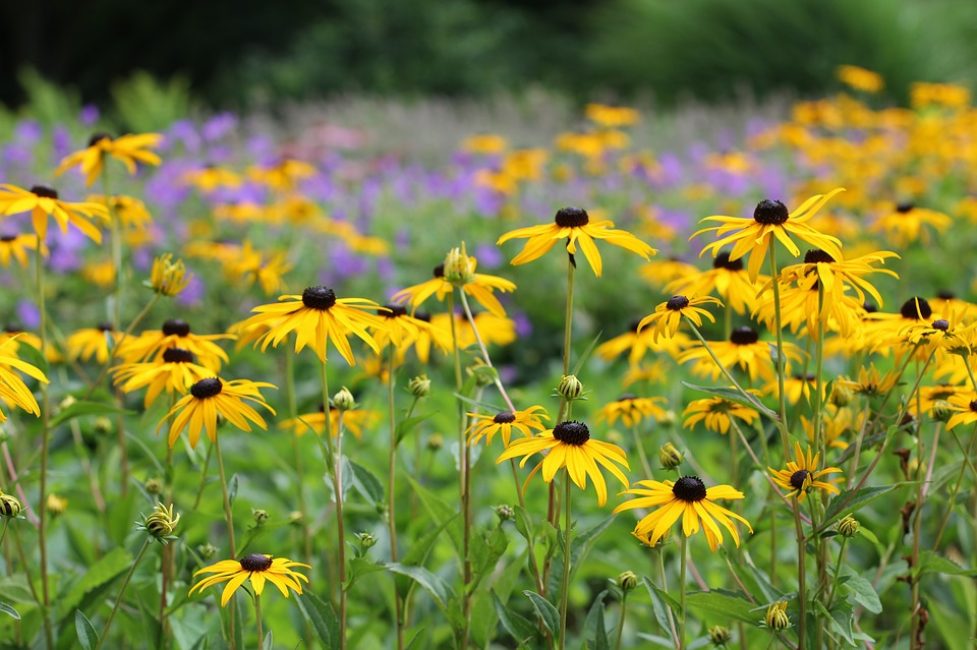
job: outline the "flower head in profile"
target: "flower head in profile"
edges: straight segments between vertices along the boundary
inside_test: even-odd
[[[183,291],[189,283],[191,276],[187,274],[185,266],[182,260],[173,260],[172,254],[166,253],[154,259],[148,284],[157,294],[173,297],[177,295]]]
[[[806,453],[802,449],[800,443],[795,442],[795,454],[794,459],[787,462],[786,469],[779,470],[767,467],[775,483],[782,488],[788,490],[788,497],[796,497],[802,501],[808,492],[814,490],[821,490],[835,494],[839,493],[838,488],[826,480],[820,480],[830,474],[843,472],[840,468],[830,467],[819,469],[820,454],[815,453],[809,448]]]
[[[597,493],[599,505],[603,506],[607,499],[607,487],[600,467],[607,469],[624,485],[628,485],[627,477],[617,465],[629,469],[626,452],[616,445],[591,438],[588,426],[580,421],[565,421],[534,436],[513,441],[497,459],[496,463],[522,456],[520,466],[524,466],[530,457],[542,452],[546,452],[544,457],[534,468],[526,482],[541,468],[544,482],[550,483],[561,468],[565,468],[571,480],[581,489],[586,489],[588,476],[592,480]]]
[[[33,394],[18,373],[22,373],[43,383],[47,383],[48,379],[42,371],[34,366],[16,357],[15,352],[16,338],[9,338],[0,344],[0,400],[7,404],[21,409],[36,416],[40,416],[40,408]],[[6,421],[7,416],[0,410],[0,422]]]
[[[675,481],[667,480],[663,482],[651,480],[638,481],[635,486],[624,493],[638,497],[616,506],[614,513],[635,509],[655,509],[639,520],[633,534],[653,547],[677,521],[681,518],[683,534],[689,538],[702,528],[711,550],[715,551],[723,541],[722,527],[729,532],[738,547],[741,538],[733,520],[740,521],[752,534],[752,528],[746,519],[716,503],[717,499],[744,499],[743,493],[726,484],[707,488],[701,479],[695,476],[684,476]]]
[[[813,246],[823,250],[836,259],[842,259],[840,240],[820,232],[807,223],[832,197],[845,190],[837,188],[826,194],[811,196],[792,212],[780,201],[766,199],[757,204],[752,218],[746,218],[720,215],[706,217],[703,221],[719,223],[720,225],[703,228],[693,234],[692,238],[708,232],[714,233],[719,239],[704,246],[701,255],[710,250],[716,256],[725,246],[732,245],[728,260],[734,261],[750,254],[748,269],[750,278],[756,280],[771,243],[775,237],[794,257],[800,256],[800,250],[790,236],[795,236]]]
[[[221,607],[226,606],[234,594],[245,582],[249,582],[256,596],[261,596],[266,583],[273,584],[287,599],[292,591],[299,595],[303,593],[302,582],[308,583],[308,577],[294,569],[299,568],[311,568],[306,564],[295,562],[286,558],[276,558],[267,554],[253,553],[238,560],[224,560],[196,571],[195,576],[206,575],[189,590],[189,596],[216,584],[227,583],[221,595]]]
[[[152,149],[158,146],[164,137],[160,134],[154,133],[124,135],[116,138],[104,133],[97,133],[90,138],[88,146],[65,157],[58,166],[55,174],[59,175],[69,169],[77,168],[85,175],[87,187],[93,185],[103,172],[106,158],[111,157],[123,163],[129,173],[135,175],[139,164],[158,166],[162,160]]]
[[[10,184],[0,184],[0,215],[7,216],[23,213],[30,213],[34,230],[41,242],[46,241],[49,216],[54,219],[63,233],[67,232],[69,224],[73,225],[86,236],[97,243],[101,243],[101,232],[91,220],[95,218],[108,219],[108,211],[104,205],[87,202],[68,202],[60,199],[57,191],[49,187],[36,185],[27,190]]]
[[[190,446],[195,447],[199,439],[201,431],[205,431],[211,442],[216,442],[218,417],[225,419],[240,430],[251,431],[251,422],[262,429],[268,428],[265,421],[252,404],[275,414],[274,409],[264,401],[260,388],[276,388],[271,383],[242,380],[224,381],[217,377],[208,377],[189,386],[189,393],[179,400],[160,422],[159,428],[172,419],[168,440],[171,448],[183,430],[188,429]]]
[[[750,426],[759,416],[758,412],[752,408],[722,397],[714,397],[696,400],[689,403],[684,412],[686,418],[683,424],[684,427],[690,429],[700,422],[704,423],[706,429],[723,434],[728,434],[733,418],[738,419]]]
[[[759,338],[759,332],[748,326],[742,326],[733,329],[727,341],[708,341],[708,348],[699,343],[682,352],[677,358],[680,363],[693,363],[692,370],[696,375],[718,379],[722,371],[713,358],[713,354],[726,369],[738,368],[749,375],[752,382],[761,379],[772,379],[775,375],[775,366],[772,349],[770,343]],[[802,354],[801,350],[793,343],[785,342],[783,347],[785,356],[788,361],[800,361]]]
[[[474,272],[477,267],[476,258],[469,256],[472,273],[471,280],[461,285],[462,290],[495,316],[504,317],[506,311],[493,292],[507,293],[515,290],[516,286],[513,282],[497,276]],[[393,301],[399,303],[407,303],[413,313],[429,298],[433,296],[442,303],[454,287],[445,277],[445,267],[443,263],[434,267],[431,279],[416,285],[408,287],[394,294]]]
[[[155,359],[144,362],[123,364],[112,369],[115,384],[126,394],[147,387],[144,403],[147,408],[152,405],[160,394],[165,393],[169,395],[183,395],[195,383],[213,376],[211,369],[196,363],[192,352],[179,348],[167,348]]]
[[[110,347],[119,341],[121,334],[115,331],[110,323],[103,323],[96,327],[84,328],[77,330],[67,337],[65,341],[65,349],[68,359],[75,360],[89,361],[94,358],[99,364],[106,364],[110,356]]]
[[[690,273],[684,273],[667,285],[666,290],[674,294],[687,295],[707,295],[715,293],[736,313],[745,314],[755,307],[760,285],[766,280],[766,276],[758,276],[755,280],[750,278],[742,259],[730,260],[729,252],[725,251],[718,254],[714,259],[712,269],[705,271],[694,270]]]
[[[893,245],[900,247],[907,247],[915,243],[929,243],[932,238],[932,231],[943,233],[952,225],[953,221],[949,215],[938,211],[918,206],[911,202],[902,202],[894,205],[887,211],[880,215],[870,227],[870,231],[883,233]]]
[[[180,319],[167,319],[160,328],[142,332],[139,336],[127,338],[120,343],[118,356],[127,363],[134,363],[153,360],[159,361],[168,349],[174,348],[186,351],[194,355],[197,363],[208,368],[214,373],[219,372],[222,364],[228,361],[227,353],[215,342],[224,339],[233,339],[233,335],[221,334],[197,334],[193,332],[190,323]]]
[[[656,306],[655,311],[641,319],[638,324],[637,332],[640,334],[645,328],[650,326],[653,340],[657,341],[662,338],[671,338],[678,332],[683,317],[687,317],[696,327],[702,327],[703,316],[711,322],[715,322],[714,316],[700,306],[708,304],[723,305],[718,299],[708,296],[703,296],[690,298],[683,295],[676,295]]]
[[[691,338],[681,332],[676,332],[673,336],[658,338],[654,337],[654,328],[646,328],[639,332],[638,328],[641,321],[637,319],[630,324],[629,330],[600,344],[595,351],[598,357],[610,361],[627,352],[628,361],[631,366],[631,371],[635,369],[649,352],[664,353],[673,356],[691,344]],[[625,382],[626,385],[634,382]]]
[[[567,207],[557,211],[553,223],[521,228],[507,233],[498,239],[497,244],[500,245],[512,239],[528,239],[522,251],[510,262],[514,265],[521,265],[535,260],[546,254],[558,241],[567,240],[566,247],[567,252],[572,255],[576,253],[578,244],[594,274],[599,277],[602,273],[602,260],[595,239],[626,249],[646,259],[658,252],[627,231],[615,229],[612,221],[606,220],[591,222],[588,213],[581,208]]]
[[[660,420],[666,419],[666,413],[662,406],[664,398],[659,396],[651,397],[641,397],[631,393],[625,393],[607,404],[602,408],[597,417],[598,422],[606,421],[610,424],[614,424],[620,418],[625,426],[632,427],[638,424],[643,420],[650,417]]]
[[[28,266],[28,251],[36,251],[38,246],[38,238],[36,234],[5,234],[0,236],[0,266],[6,267],[10,265],[11,261],[16,260],[22,268]],[[42,255],[46,256],[49,252],[46,246],[42,250]]]
[[[478,413],[467,413],[472,423],[466,432],[469,445],[476,444],[484,440],[486,444],[491,444],[494,437],[497,433],[501,433],[504,447],[509,447],[513,429],[527,438],[533,437],[534,432],[545,430],[545,426],[542,420],[550,420],[544,408],[536,404],[523,410],[507,411],[501,411],[493,415]]]
[[[946,399],[953,414],[947,422],[946,426],[948,430],[952,429],[960,425],[965,425],[977,422],[977,394],[972,391],[968,391],[951,395]]]
[[[844,84],[852,89],[868,93],[876,93],[884,88],[884,79],[880,74],[862,67],[851,65],[839,65],[836,70],[837,78]]]
[[[302,436],[311,431],[320,436],[326,431],[325,409],[320,406],[318,411],[299,415],[295,418],[283,420],[279,425],[283,428],[289,430],[298,437]],[[361,438],[364,430],[374,426],[380,419],[380,413],[374,410],[353,407],[342,411],[342,419],[343,429],[353,434],[357,439]],[[331,436],[336,437],[339,433],[339,423],[340,411],[333,403],[329,407],[330,428]]]

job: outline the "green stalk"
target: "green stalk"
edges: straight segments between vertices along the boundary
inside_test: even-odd
[[[781,437],[785,455],[790,456],[785,386],[786,360],[784,356],[784,350],[782,328],[782,318],[778,268],[776,260],[776,253],[775,238],[771,236],[769,240],[769,247],[770,267],[772,280],[775,316],[775,327],[776,333],[778,389],[780,424]]]
[[[839,582],[841,568],[844,560],[844,556],[848,539],[847,537],[842,536],[839,550],[833,576],[833,580],[829,591],[825,606],[830,612],[830,608],[833,603],[834,596]]]
[[[326,361],[322,359],[320,365],[320,374],[324,415],[324,432],[327,467],[331,466],[331,471],[336,507],[337,541],[337,558],[339,582],[338,588],[339,594],[339,635],[340,650],[346,649],[347,610],[345,546],[345,538],[342,489],[341,446],[335,454],[333,448],[327,366]],[[342,440],[337,438],[339,446]]]
[[[681,650],[685,650],[686,629],[687,615],[686,597],[687,585],[688,538],[685,534],[680,534],[680,583],[679,587],[680,591],[680,615],[678,637],[678,646]]]
[[[221,449],[220,442],[220,436],[217,435],[213,444],[216,454],[220,480],[222,488],[223,506],[229,541],[229,545],[230,553],[233,558],[237,557],[234,529],[233,517]]]
[[[561,596],[561,606],[560,610],[561,616],[560,639],[559,646],[560,650],[565,650],[567,638],[566,628],[567,620],[571,565],[571,478],[569,474],[569,469],[565,469],[565,476],[564,513],[565,518],[564,529],[564,549],[563,578]]]
[[[48,383],[38,382],[42,396],[40,417],[41,433],[40,481],[39,491],[38,524],[41,585],[42,589],[42,615],[46,631],[47,646],[49,650],[53,647],[48,611],[50,606],[47,549],[47,483],[50,437],[49,415],[51,409]],[[47,322],[45,272],[42,253],[47,243],[42,239],[39,243],[35,260],[36,282],[40,325],[41,353],[42,358],[46,359],[48,342],[47,337]]]
[[[107,637],[116,614],[120,606],[129,583],[139,563],[150,544],[150,537],[147,535],[128,572],[125,577],[110,614],[95,645],[95,650],[99,650]]]
[[[464,650],[469,645],[471,597],[468,587],[472,579],[472,570],[469,553],[471,529],[470,479],[470,461],[469,450],[465,436],[466,420],[464,404],[461,399],[457,399],[458,413],[458,438],[460,466],[459,481],[459,496],[463,522],[462,553],[461,552],[463,586],[462,591],[462,612],[463,620],[459,646]],[[454,286],[448,296],[448,302],[454,358],[454,369],[456,385],[456,392],[460,394],[463,385],[460,352],[458,341],[455,308],[455,291]]]
[[[397,435],[395,395],[395,347],[392,341],[388,344],[387,367],[388,372],[387,391],[390,435],[388,459],[388,527],[391,563],[398,563],[398,542],[396,516],[396,483]],[[403,597],[398,587],[397,575],[393,575],[396,633],[398,650],[404,650],[404,602]]]
[[[803,650],[806,646],[806,629],[807,601],[806,578],[806,557],[805,538],[800,517],[800,503],[795,499],[793,511],[794,515],[797,549],[798,598],[799,608],[798,633],[798,650]]]
[[[621,612],[617,627],[616,633],[615,650],[620,650],[623,631],[627,608],[627,602],[628,590],[622,589]]]
[[[257,633],[258,649],[261,650],[264,646],[264,638],[260,600],[260,595],[254,593],[254,608],[255,612]]]

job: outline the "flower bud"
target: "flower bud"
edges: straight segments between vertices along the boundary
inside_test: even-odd
[[[94,419],[93,426],[95,433],[103,435],[111,433],[114,431],[114,424],[110,418],[103,416],[99,416]]]
[[[19,515],[22,510],[22,505],[18,499],[12,495],[6,494],[0,492],[0,517],[15,518]]]
[[[765,622],[768,627],[774,630],[782,630],[790,627],[790,620],[787,614],[787,601],[780,601],[770,605],[767,610],[765,617]]]
[[[731,633],[729,629],[723,626],[717,625],[708,628],[708,633],[711,643],[716,647],[725,647],[727,643],[731,640]]]
[[[144,518],[141,528],[158,541],[165,543],[172,535],[181,518],[181,514],[175,514],[173,505],[168,506],[158,503],[155,507],[152,513]]]
[[[197,552],[203,560],[208,560],[216,554],[218,549],[210,543],[205,543],[197,547]]]
[[[377,542],[376,536],[368,532],[359,532],[354,535],[361,549],[365,550],[374,546]]]
[[[144,488],[148,494],[153,495],[159,494],[163,491],[164,483],[161,479],[153,477],[148,479],[144,483]]]
[[[159,256],[154,260],[148,285],[158,294],[168,296],[175,296],[182,292],[188,284],[191,276],[187,274],[185,266],[182,260],[173,261],[172,254],[168,253]]]
[[[852,537],[858,533],[860,528],[860,522],[850,515],[843,517],[838,523],[837,526],[838,533],[844,537],[848,538]]]
[[[460,247],[452,248],[445,257],[444,264],[444,279],[451,284],[458,286],[462,286],[473,281],[476,267],[476,262],[474,257],[468,257],[464,241]]]
[[[61,515],[66,509],[68,505],[68,500],[61,497],[53,493],[52,493],[47,496],[46,506],[47,512],[53,516]]]
[[[258,527],[262,526],[268,519],[269,515],[267,511],[263,509],[252,509],[252,516],[255,526]]]
[[[428,437],[427,442],[427,447],[429,451],[435,451],[440,450],[443,446],[444,442],[443,435],[435,433]]]
[[[421,398],[428,396],[430,392],[431,381],[426,374],[421,374],[410,379],[408,386],[409,390],[414,397]]]
[[[302,512],[298,510],[294,510],[289,513],[288,518],[288,522],[290,525],[297,526],[302,525],[304,517]]]
[[[74,405],[77,401],[75,397],[71,395],[66,395],[61,401],[58,405],[58,410],[63,411]]]
[[[854,391],[848,386],[840,382],[836,381],[833,382],[831,392],[829,398],[830,403],[838,407],[845,407],[851,402],[854,396]]]
[[[635,573],[631,571],[624,571],[617,577],[617,583],[621,590],[626,593],[636,588],[638,583],[638,579]]]
[[[671,443],[669,442],[659,448],[659,458],[662,468],[669,470],[675,470],[684,460],[684,455]]]
[[[581,382],[576,376],[571,374],[562,376],[557,387],[557,393],[567,401],[573,401],[581,398],[584,392],[584,388]]]
[[[345,386],[332,397],[333,406],[340,411],[347,411],[355,408],[356,403],[354,396]]]
[[[515,514],[514,509],[509,505],[500,505],[495,508],[495,512],[501,523],[502,522],[514,519]]]
[[[949,402],[945,400],[938,400],[934,402],[931,413],[932,419],[945,423],[950,419],[955,412]]]

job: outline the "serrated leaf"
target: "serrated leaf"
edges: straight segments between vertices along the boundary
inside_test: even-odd
[[[347,490],[346,486],[350,485],[374,507],[385,502],[385,492],[383,486],[377,477],[368,469],[343,456],[342,462],[343,466],[343,472],[344,494]]]
[[[756,397],[747,393],[745,394],[733,387],[718,387],[704,386],[682,381],[682,384],[687,388],[697,391],[718,396],[728,400],[749,406],[759,411],[769,418],[775,420],[779,417],[777,413],[767,407]]]
[[[388,563],[384,566],[391,572],[407,576],[419,584],[432,595],[436,602],[442,609],[446,608],[450,597],[452,596],[452,592],[450,588],[440,577],[424,568],[419,566],[409,566],[399,563]]]
[[[77,608],[86,594],[106,584],[131,567],[133,558],[125,548],[115,548],[89,567],[88,571],[78,580],[69,586],[66,592],[59,599],[61,618]]]
[[[339,647],[339,622],[335,612],[329,603],[310,591],[306,591],[301,596],[294,598],[305,618],[311,623],[326,650],[331,650]]]
[[[511,637],[521,646],[529,639],[534,637],[536,633],[536,629],[530,621],[516,612],[512,612],[508,610],[496,594],[495,590],[491,590],[491,595],[496,613],[502,626]]]
[[[98,645],[99,637],[93,625],[90,621],[80,609],[75,610],[75,627],[77,636],[80,644],[83,650],[91,650]]]
[[[51,419],[50,425],[52,428],[76,418],[84,416],[112,414],[119,414],[130,415],[135,412],[99,402],[85,401],[76,401],[69,406],[63,409]]]
[[[824,517],[816,532],[822,531],[844,516],[851,514],[868,504],[883,496],[903,484],[899,483],[893,485],[863,488],[856,490],[846,490],[833,498],[829,504]]]
[[[522,593],[530,600],[537,616],[546,628],[553,634],[558,634],[560,625],[560,617],[556,608],[549,601],[539,594],[530,590],[524,590]]]
[[[16,620],[20,620],[20,615],[13,606],[9,604],[4,601],[0,600],[0,612],[5,614]]]
[[[853,604],[859,605],[871,613],[876,614],[881,613],[883,608],[878,595],[870,581],[856,573],[852,573],[845,576],[844,588],[848,591]]]

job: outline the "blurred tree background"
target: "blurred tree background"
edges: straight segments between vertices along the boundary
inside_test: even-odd
[[[342,94],[474,96],[539,86],[575,98],[650,99],[665,105],[689,97],[718,102],[747,93],[760,98],[772,93],[814,94],[835,88],[834,67],[847,62],[878,70],[889,80],[889,92],[899,98],[913,79],[973,83],[977,74],[977,2],[966,0],[281,0],[209,0],[194,3],[172,0],[137,3],[127,0],[38,0],[0,3],[0,102],[14,107],[36,92],[42,79],[71,92],[77,101],[135,103],[148,94],[175,105],[193,102],[223,108],[271,107],[284,100],[309,100]]]

